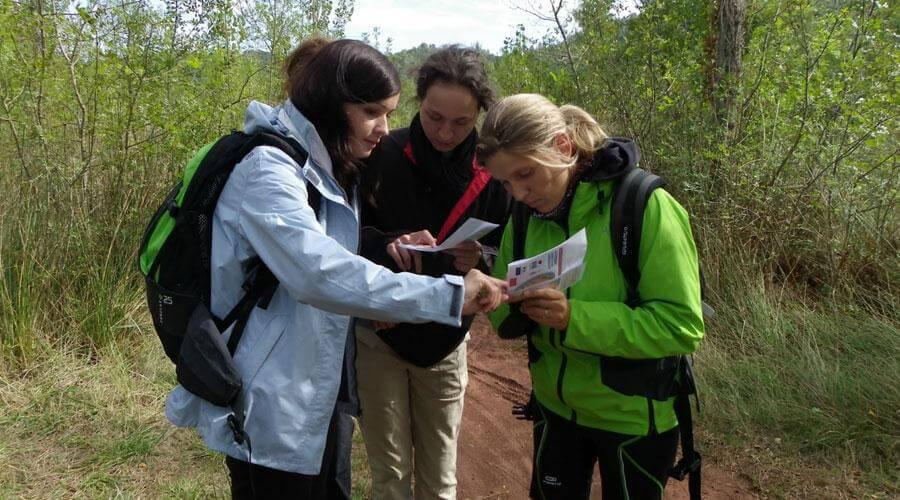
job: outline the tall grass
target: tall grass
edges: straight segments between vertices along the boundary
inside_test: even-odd
[[[53,203],[44,203],[48,193],[27,185],[17,193],[15,185],[4,181],[0,210],[3,216],[0,226],[0,327],[0,344],[6,361],[24,368],[40,360],[47,349],[72,348],[95,354],[118,339],[125,339],[139,331],[141,289],[133,265],[140,226],[148,207],[136,207],[133,201],[138,189],[124,190],[104,199],[102,187],[95,192],[85,193],[79,188],[62,187],[51,194],[51,198],[66,200]]]
[[[762,442],[767,447],[775,447],[775,454],[796,460],[782,475],[783,488],[794,488],[788,496],[815,491],[815,486],[798,484],[786,476],[793,475],[801,462],[825,471],[826,478],[818,478],[817,483],[838,485],[838,491],[898,493],[900,453],[900,366],[900,303],[884,304],[879,308],[860,308],[847,301],[809,301],[790,286],[767,281],[749,262],[738,260],[735,252],[706,260],[716,279],[708,287],[712,300],[717,306],[718,316],[708,324],[708,334],[696,359],[703,406],[702,426],[737,451]],[[847,481],[856,478],[870,487],[856,491]],[[759,484],[765,490],[778,491],[779,485]]]

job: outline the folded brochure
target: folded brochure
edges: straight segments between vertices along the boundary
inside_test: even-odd
[[[510,294],[518,294],[528,290],[552,287],[563,290],[569,287],[580,279],[583,273],[587,243],[585,230],[581,229],[574,235],[559,245],[534,257],[518,260],[508,264],[507,278]]]

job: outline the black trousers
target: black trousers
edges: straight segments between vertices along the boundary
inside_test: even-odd
[[[678,428],[659,434],[648,436],[633,436],[598,430],[578,425],[540,406],[540,416],[534,426],[534,457],[532,473],[531,497],[540,500],[563,499],[589,499],[594,466],[599,464],[603,500],[630,499],[634,500],[661,499],[669,468],[674,464],[679,435]]]
[[[352,417],[335,410],[330,423],[320,473],[316,475],[306,475],[278,470],[250,463],[230,457],[225,457],[231,480],[231,495],[236,500],[276,499],[317,500],[349,500],[351,488],[351,465],[350,461],[353,427]]]

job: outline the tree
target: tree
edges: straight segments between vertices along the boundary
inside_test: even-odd
[[[742,62],[745,34],[745,23],[746,9],[745,0],[718,0],[715,19],[717,36],[715,66],[713,77],[714,104],[716,117],[728,130],[732,130],[739,117],[740,110],[738,99],[740,92],[742,77]]]
[[[271,101],[281,95],[280,88],[280,64],[290,50],[302,40],[312,36],[341,36],[353,12],[353,0],[339,0],[335,2],[328,0],[246,0],[243,9],[251,39],[268,55],[269,59],[260,61],[267,76],[267,83],[270,90],[267,97]]]
[[[570,43],[570,27],[572,20],[571,16],[565,14],[566,6],[565,0],[546,0],[546,6],[550,12],[545,12],[539,5],[535,5],[533,1],[529,0],[526,6],[517,5],[517,8],[534,16],[540,20],[553,23],[556,31],[559,35],[562,42],[562,47],[564,50],[565,58],[579,101],[585,97],[579,79],[579,73],[576,59],[573,55],[573,50]]]

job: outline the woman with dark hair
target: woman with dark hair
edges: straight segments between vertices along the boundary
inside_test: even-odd
[[[355,414],[350,315],[384,321],[439,322],[457,326],[467,314],[496,307],[503,298],[503,284],[474,270],[464,276],[424,277],[409,273],[395,273],[356,255],[359,230],[356,185],[360,165],[387,132],[387,116],[396,108],[400,86],[396,69],[381,53],[361,42],[313,40],[298,47],[286,62],[288,100],[275,108],[253,101],[246,110],[245,133],[273,133],[309,154],[302,165],[280,149],[263,145],[252,150],[233,170],[217,203],[212,223],[211,312],[222,318],[240,299],[250,263],[258,257],[271,271],[280,283],[266,306],[253,309],[233,357],[244,383],[235,409],[213,405],[177,386],[166,402],[166,416],[176,425],[196,428],[210,449],[226,454],[234,498],[350,498],[349,458],[352,424],[348,416]]]
[[[421,107],[408,128],[396,130],[384,139],[364,170],[364,185],[375,186],[363,215],[364,235],[363,255],[395,270],[412,270],[423,275],[463,274],[476,267],[486,270],[482,246],[473,240],[442,253],[420,253],[408,251],[398,245],[412,237],[432,243],[441,241],[468,218],[473,217],[501,224],[507,219],[509,199],[500,184],[490,180],[486,172],[473,162],[477,137],[475,127],[479,112],[493,104],[493,94],[481,59],[476,51],[451,45],[429,56],[417,74],[417,95]],[[359,324],[357,362],[362,413],[360,421],[372,475],[374,499],[431,498],[451,499],[456,497],[456,452],[467,379],[466,340],[473,316],[466,316],[461,325],[399,323],[395,325],[374,324],[378,330]],[[495,246],[499,244],[499,231],[484,237],[485,244]]]

